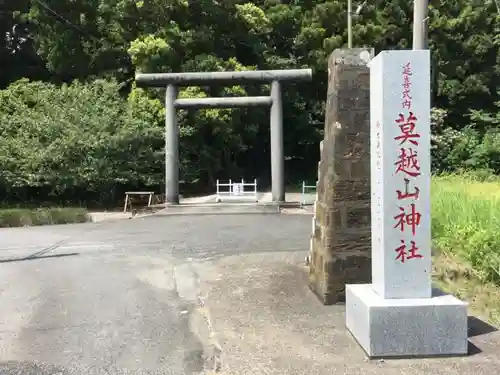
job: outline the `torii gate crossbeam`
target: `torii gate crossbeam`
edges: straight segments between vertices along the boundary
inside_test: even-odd
[[[166,87],[165,104],[166,114],[165,125],[166,137],[165,141],[166,181],[166,204],[179,204],[179,130],[177,124],[176,109],[203,108],[270,106],[271,156],[271,167],[272,199],[274,203],[285,202],[284,165],[283,134],[283,116],[280,81],[310,81],[312,77],[312,69],[294,69],[287,70],[248,71],[228,72],[165,73],[153,74],[136,74],[136,81],[138,86],[155,87]],[[223,84],[230,85],[254,83],[271,83],[271,96],[208,98],[177,99],[178,86],[199,86],[213,84]]]

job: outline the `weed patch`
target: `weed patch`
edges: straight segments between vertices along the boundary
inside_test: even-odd
[[[13,208],[9,209],[0,209],[0,227],[17,227],[43,225],[58,224],[80,223],[90,221],[90,217],[85,208],[44,208],[34,209]]]

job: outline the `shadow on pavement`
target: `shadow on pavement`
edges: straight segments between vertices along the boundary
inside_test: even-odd
[[[498,329],[497,328],[482,320],[478,318],[473,316],[469,316],[468,319],[468,336],[469,338],[478,336],[498,331]]]
[[[468,316],[468,335],[469,339],[476,337],[499,331],[497,328],[482,320],[478,318],[473,316]],[[468,356],[476,355],[482,353],[482,350],[478,346],[474,344],[469,340],[468,347]]]
[[[17,258],[8,258],[0,259],[0,263],[8,263],[25,261],[34,260],[44,259],[57,258],[80,255],[78,254],[80,253],[66,253],[62,254],[44,255],[36,256],[32,256]]]

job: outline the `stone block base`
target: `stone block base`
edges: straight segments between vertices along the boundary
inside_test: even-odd
[[[467,304],[450,295],[446,295],[435,289],[433,298],[421,299],[384,299],[374,292],[371,284],[346,285],[346,322],[347,328],[365,351],[370,358],[391,357],[436,356],[466,355],[468,348],[467,333]]]
[[[371,259],[368,253],[359,251],[353,254],[337,254],[333,256],[321,245],[317,239],[313,239],[313,248],[309,271],[309,287],[317,296],[324,305],[330,305],[345,302],[345,290],[346,284],[361,283],[368,283],[371,279]]]

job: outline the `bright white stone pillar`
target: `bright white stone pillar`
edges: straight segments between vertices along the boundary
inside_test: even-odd
[[[372,221],[372,264],[373,286],[377,294],[385,298],[431,298],[430,166],[430,58],[428,49],[418,51],[383,51],[370,62],[371,96],[371,148],[371,157]]]
[[[428,50],[383,51],[370,62],[370,113],[371,121],[370,152],[371,158],[372,284],[346,285],[346,326],[369,357],[431,356],[440,355],[462,355],[467,353],[467,304],[452,296],[431,288],[431,231],[430,182],[430,54]]]

